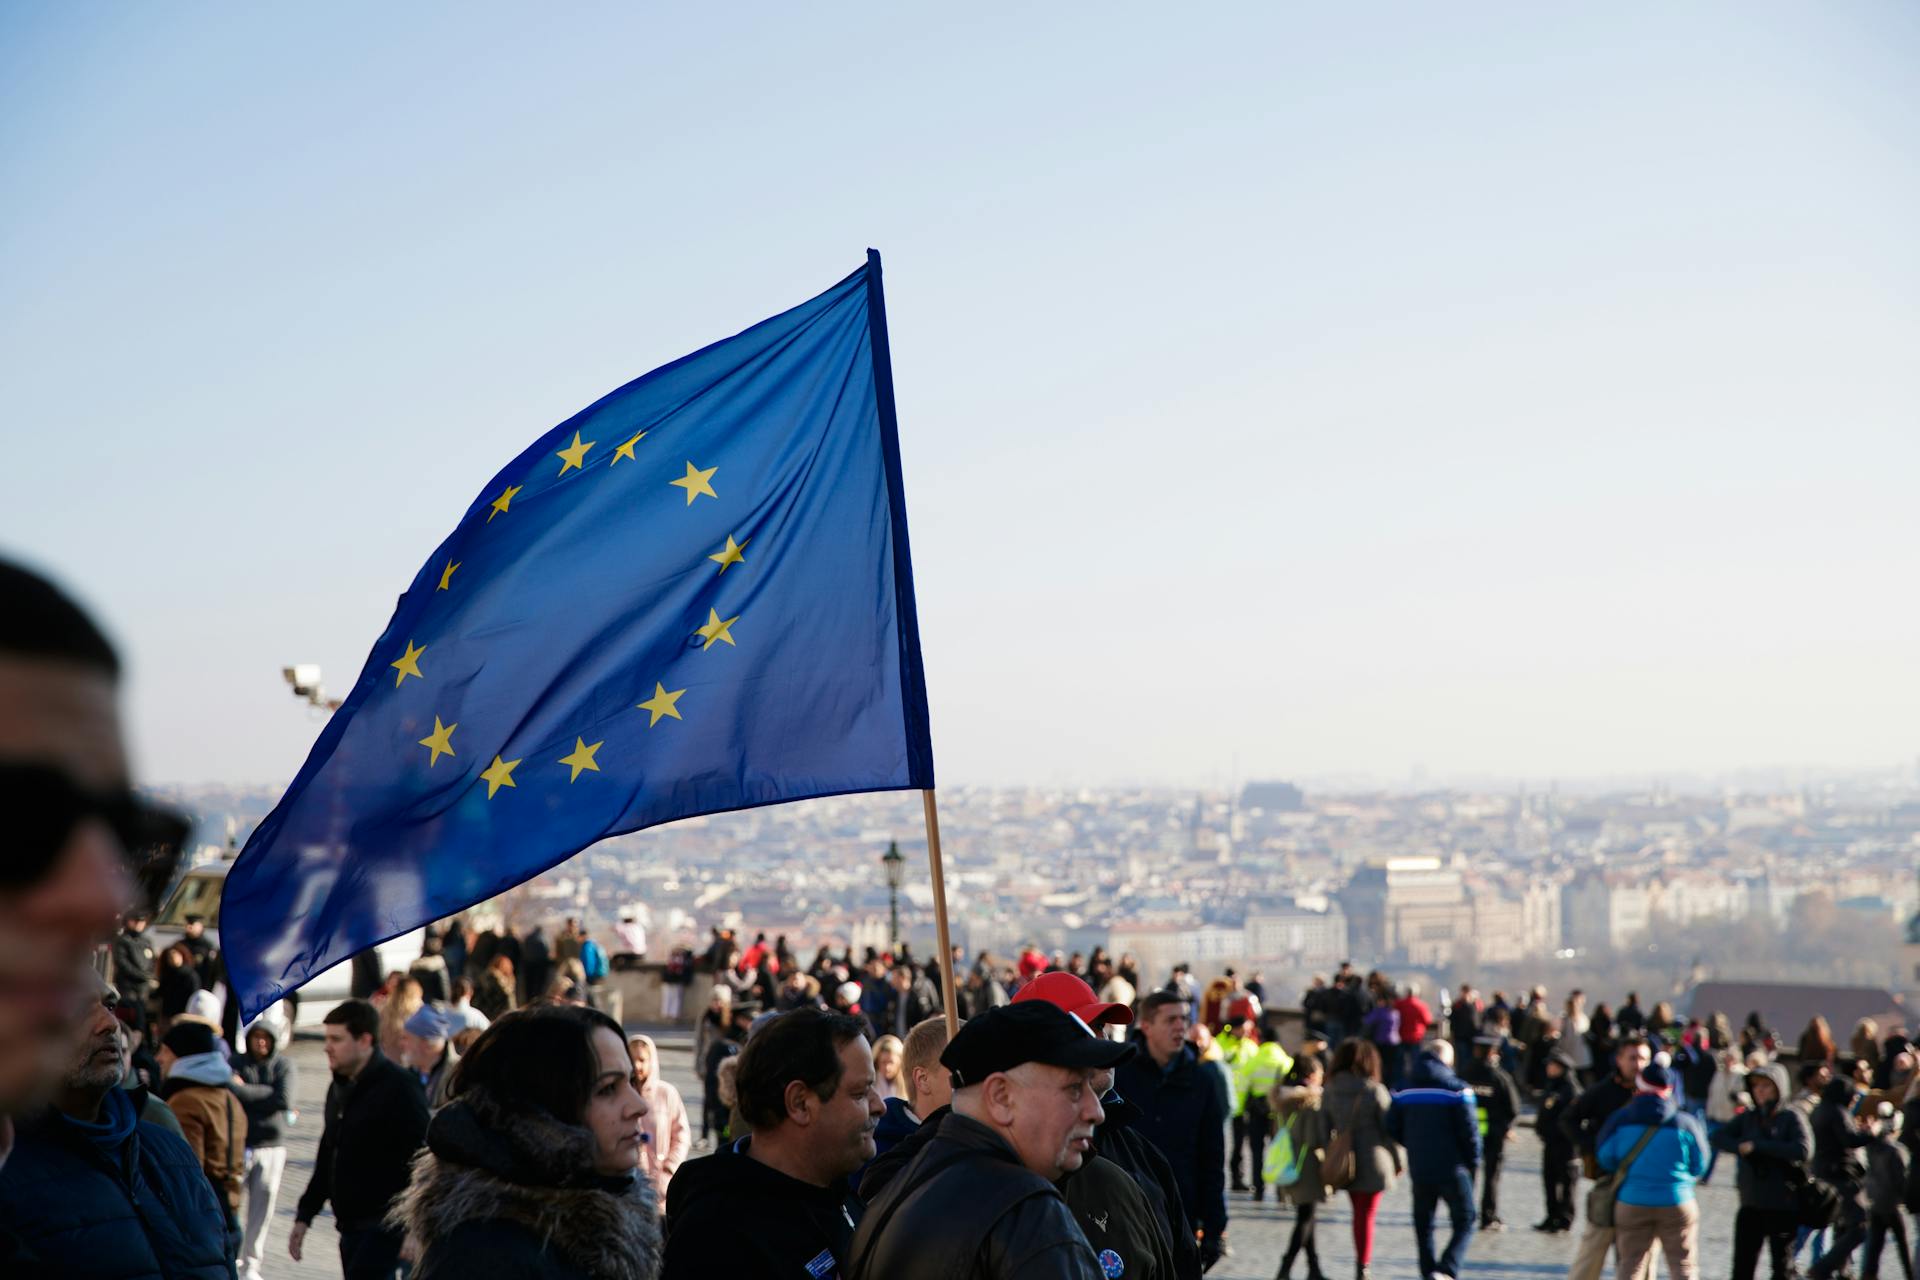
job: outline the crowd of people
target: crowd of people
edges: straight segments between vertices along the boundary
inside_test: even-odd
[[[1584,994],[1437,992],[1344,967],[1304,993],[1298,1028],[1282,1025],[1257,974],[1199,981],[1182,965],[1155,986],[1128,955],[953,956],[955,1020],[943,1014],[945,971],[910,954],[817,950],[805,965],[783,940],[715,934],[704,956],[680,949],[667,967],[671,1009],[703,970],[714,993],[695,1021],[700,1135],[653,1042],[599,1008],[608,958],[575,921],[547,936],[455,922],[430,932],[418,963],[386,973],[373,952],[356,960],[355,994],[324,1015],[329,1075],[315,1165],[298,1198],[286,1252],[303,1262],[312,1223],[331,1211],[346,1277],[887,1277],[1195,1278],[1229,1255],[1233,1196],[1284,1203],[1293,1222],[1276,1274],[1321,1280],[1317,1220],[1336,1195],[1348,1202],[1359,1280],[1370,1275],[1382,1199],[1407,1182],[1421,1276],[1457,1278],[1477,1231],[1499,1231],[1502,1152],[1524,1124],[1542,1139],[1543,1233],[1576,1232],[1570,1274],[1647,1277],[1657,1255],[1677,1280],[1702,1268],[1696,1186],[1732,1162],[1739,1203],[1730,1262],[1735,1280],[1753,1276],[1763,1251],[1781,1278],[1805,1255],[1809,1280],[1881,1275],[1888,1245],[1910,1279],[1920,1072],[1905,1036],[1862,1023],[1843,1047],[1819,1018],[1791,1045],[1758,1018],[1677,1017],[1665,1003],[1588,1006]],[[0,788],[16,825],[0,878],[0,1275],[111,1278],[256,1276],[280,1191],[297,1088],[280,1021],[244,1026],[217,1000],[218,957],[202,926],[157,955],[144,930],[187,828],[131,790],[116,714],[117,657],[88,617],[42,578],[0,563]]]

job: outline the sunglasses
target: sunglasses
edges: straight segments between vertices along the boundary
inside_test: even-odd
[[[170,884],[192,825],[180,814],[148,802],[126,789],[102,794],[81,787],[64,771],[51,765],[0,762],[0,813],[7,815],[7,854],[0,858],[0,889],[17,890],[36,884],[51,872],[78,825],[89,820],[100,820],[114,833],[137,891],[136,911],[151,912]]]

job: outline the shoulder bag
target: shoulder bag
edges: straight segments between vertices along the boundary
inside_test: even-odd
[[[1616,1170],[1597,1179],[1587,1195],[1586,1214],[1589,1225],[1611,1229],[1615,1224],[1614,1211],[1619,1188],[1631,1164],[1642,1152],[1658,1131],[1659,1125],[1649,1125]]]

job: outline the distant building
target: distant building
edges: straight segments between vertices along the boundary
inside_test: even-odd
[[[1294,904],[1249,914],[1243,927],[1245,953],[1250,963],[1284,966],[1296,971],[1332,968],[1349,956],[1347,919],[1338,908],[1315,912]]]
[[[1562,931],[1566,946],[1603,951],[1618,950],[1648,930],[1652,922],[1653,904],[1648,885],[1640,880],[1595,870],[1577,876],[1562,890]]]
[[[1270,812],[1296,812],[1306,809],[1303,791],[1293,784],[1282,781],[1266,781],[1262,782],[1249,782],[1244,788],[1240,803],[1244,808],[1264,810]]]

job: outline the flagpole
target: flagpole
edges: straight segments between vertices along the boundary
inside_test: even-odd
[[[930,788],[922,791],[929,852],[937,935],[939,973],[941,977],[941,988],[949,1039],[957,1032],[959,1025],[943,868],[934,790]]]

